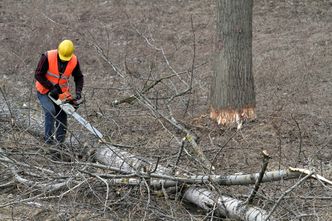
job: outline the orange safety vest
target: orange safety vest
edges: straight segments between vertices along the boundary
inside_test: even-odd
[[[64,73],[60,73],[58,67],[58,55],[57,50],[51,50],[47,52],[48,62],[48,70],[46,74],[46,78],[54,85],[59,84],[60,87],[63,93],[69,90],[68,83],[70,77],[73,71],[77,64],[77,58],[74,54],[72,57],[68,62],[68,63],[65,69]],[[37,81],[36,82],[36,88],[41,94],[45,94],[50,90],[46,88],[42,85],[42,84]]]

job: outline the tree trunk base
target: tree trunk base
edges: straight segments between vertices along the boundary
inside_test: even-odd
[[[242,127],[242,123],[247,120],[251,120],[256,118],[256,114],[255,109],[254,107],[249,107],[238,109],[225,109],[221,108],[219,109],[215,109],[211,106],[210,117],[211,119],[217,121],[218,125],[228,126],[237,125],[238,130]]]

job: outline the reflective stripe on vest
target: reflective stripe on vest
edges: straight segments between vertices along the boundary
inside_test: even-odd
[[[50,81],[53,85],[58,84],[62,90],[62,92],[68,91],[69,89],[68,85],[68,81],[73,71],[77,64],[77,57],[74,55],[68,63],[65,69],[64,73],[60,73],[58,69],[58,57],[57,50],[51,50],[47,52],[48,62],[48,66],[49,66],[48,70],[46,74],[46,79]],[[41,85],[37,80],[36,82],[36,88],[41,94],[45,94],[50,90]]]

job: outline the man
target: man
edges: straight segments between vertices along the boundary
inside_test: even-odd
[[[45,124],[44,139],[47,144],[63,143],[65,139],[67,122],[67,115],[58,105],[54,104],[48,96],[49,93],[54,99],[58,99],[59,95],[69,90],[69,80],[70,76],[74,77],[76,98],[78,101],[81,97],[81,93],[83,88],[84,80],[77,57],[74,54],[74,46],[72,41],[68,40],[64,40],[59,44],[58,49],[48,51],[42,55],[39,62],[35,73],[37,96],[44,111],[45,117]],[[55,139],[53,138],[55,134]]]

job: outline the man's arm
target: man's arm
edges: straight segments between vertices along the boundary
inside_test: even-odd
[[[75,85],[75,90],[76,96],[79,96],[78,100],[81,96],[81,93],[83,89],[84,81],[84,77],[81,71],[80,66],[78,61],[77,60],[77,64],[73,71],[72,76],[73,74]]]
[[[47,81],[46,75],[48,68],[48,60],[46,55],[44,54],[42,54],[35,72],[35,79],[46,88],[50,90],[54,87],[52,83],[48,80]]]

